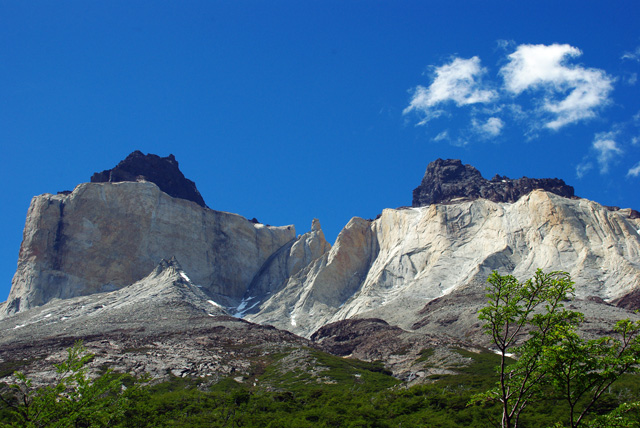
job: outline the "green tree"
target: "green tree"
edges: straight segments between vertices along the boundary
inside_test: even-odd
[[[472,403],[487,400],[500,402],[502,411],[501,424],[502,428],[516,428],[523,410],[532,403],[552,396],[567,401],[570,410],[568,417],[570,427],[578,427],[607,388],[624,373],[636,370],[640,349],[638,338],[640,324],[625,320],[618,322],[615,331],[621,338],[604,337],[587,341],[578,336],[577,329],[584,319],[583,314],[566,309],[563,302],[574,294],[574,285],[569,275],[564,272],[544,273],[539,269],[534,277],[522,283],[511,275],[503,276],[494,271],[488,279],[487,294],[488,304],[479,311],[479,319],[484,321],[484,330],[490,335],[500,357],[499,379],[495,388],[473,397]],[[516,361],[508,365],[508,357],[513,355]]]
[[[607,336],[596,339],[588,340],[583,339],[574,331],[569,331],[559,343],[546,349],[544,357],[545,370],[549,372],[552,387],[557,397],[565,400],[569,408],[569,426],[578,427],[599,399],[622,374],[637,371],[637,365],[640,354],[640,342],[637,337],[640,330],[640,321],[634,322],[626,319],[617,322],[614,328],[615,337]]]
[[[86,364],[94,357],[86,349],[81,342],[77,342],[74,346],[68,349],[66,360],[55,366],[57,375],[53,384],[41,387],[34,387],[33,382],[24,373],[18,372],[14,373],[15,381],[3,387],[0,393],[0,397],[6,417],[0,422],[0,426],[11,427],[15,426],[32,428],[41,427],[108,427],[124,415],[129,394],[123,384],[123,376],[117,376],[109,370],[103,374],[93,379],[88,376]]]

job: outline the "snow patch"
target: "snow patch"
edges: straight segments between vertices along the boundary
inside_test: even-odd
[[[256,302],[250,305],[251,306],[248,305],[250,301],[254,299],[255,298],[246,298],[248,299],[243,299],[240,304],[236,309],[234,316],[239,318],[243,318],[245,316],[246,312],[253,308],[259,304],[259,300],[256,299]]]
[[[25,324],[23,325],[17,325],[12,329],[18,329],[23,327],[27,325]]]
[[[509,358],[514,358],[515,356],[515,354],[511,353],[505,353],[505,356]],[[500,351],[495,349],[491,349],[491,351],[498,355],[501,355],[501,353]]]
[[[237,308],[236,310],[236,314],[238,314],[242,313],[245,308],[246,308],[248,301],[247,299],[243,299],[240,304]]]
[[[208,300],[206,301],[215,307],[221,308],[221,306],[217,303],[212,300]]]
[[[291,316],[291,320],[290,322],[293,327],[296,327],[297,326],[296,319],[295,321],[296,316],[292,314]]]
[[[52,316],[52,314],[51,313],[44,315],[43,319],[44,318],[48,318]]]
[[[183,272],[180,272],[180,276],[188,282],[191,282],[190,278]]]

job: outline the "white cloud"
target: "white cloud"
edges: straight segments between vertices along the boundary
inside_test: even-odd
[[[613,79],[602,70],[567,65],[566,60],[573,57],[577,57],[582,54],[579,49],[566,44],[562,45],[554,44],[552,45],[519,45],[515,52],[509,55],[509,63],[501,68],[500,72],[503,77],[506,90],[517,96],[526,90],[543,90],[545,94],[544,104],[541,108],[542,112],[552,113],[553,119],[544,124],[547,128],[558,130],[564,126],[578,121],[595,117],[595,110],[609,103],[609,94],[613,88]]]
[[[494,90],[483,89],[481,82],[481,76],[487,72],[480,65],[480,59],[475,56],[469,59],[456,58],[448,64],[435,68],[433,81],[429,87],[417,86],[414,91],[409,106],[403,110],[404,115],[414,110],[423,113],[425,118],[418,124],[424,124],[444,113],[440,110],[435,109],[437,105],[448,102],[453,102],[459,107],[479,103],[488,103],[497,98],[497,94]]]
[[[626,52],[622,55],[621,59],[623,60],[627,60],[640,61],[640,46],[636,48],[634,52]]]
[[[637,177],[640,175],[640,162],[638,162],[635,166],[628,171],[627,176],[630,177],[630,176]]]
[[[448,130],[445,130],[437,135],[437,136],[433,138],[433,141],[437,142],[439,141],[448,140],[449,138],[449,134]]]
[[[474,119],[472,123],[473,128],[485,138],[490,138],[497,137],[501,133],[504,126],[504,122],[500,118],[496,117],[490,117],[485,123],[481,123]]]
[[[576,175],[579,179],[583,178],[586,173],[593,168],[593,164],[590,162],[583,162],[576,167]]]
[[[516,45],[516,41],[511,40],[500,39],[496,41],[496,49],[505,51],[513,49]]]
[[[622,149],[619,148],[614,138],[618,135],[614,132],[608,132],[604,133],[596,134],[592,147],[598,152],[597,159],[600,166],[600,173],[604,174],[608,172],[610,163],[614,158],[614,157],[623,153]]]

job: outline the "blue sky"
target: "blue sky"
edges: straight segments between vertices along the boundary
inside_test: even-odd
[[[194,181],[210,208],[233,212],[274,225],[295,224],[298,234],[309,230],[312,218],[318,217],[331,243],[352,216],[373,218],[385,208],[411,205],[411,190],[418,185],[428,163],[437,158],[458,158],[477,167],[487,179],[495,175],[562,178],[575,187],[577,195],[605,204],[640,209],[640,26],[640,4],[636,1],[317,1],[30,1],[0,0],[0,140],[3,162],[0,179],[4,184],[1,214],[0,301],[7,295],[16,265],[27,208],[33,195],[73,189],[76,184],[87,181],[93,172],[110,168],[135,149],[164,156],[173,152],[186,176]]]

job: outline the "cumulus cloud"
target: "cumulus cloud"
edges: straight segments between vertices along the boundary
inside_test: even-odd
[[[597,153],[597,158],[600,169],[600,173],[604,174],[608,172],[611,161],[617,156],[622,154],[624,152],[619,147],[615,140],[617,134],[614,132],[607,132],[605,133],[596,134],[592,147]]]
[[[451,62],[440,67],[435,68],[433,81],[429,87],[418,86],[414,89],[409,106],[402,111],[405,115],[413,110],[423,114],[425,118],[418,124],[425,124],[430,120],[443,114],[443,110],[438,110],[437,106],[451,101],[458,107],[480,103],[489,103],[498,97],[495,91],[483,88],[480,78],[486,73],[486,69],[482,68],[479,57],[475,56],[469,59],[455,58]]]
[[[473,128],[482,136],[486,138],[492,138],[497,137],[501,133],[504,126],[504,122],[500,118],[496,117],[490,117],[487,121],[483,123],[478,121],[474,119],[472,123]]]
[[[609,103],[609,94],[613,88],[613,79],[601,70],[568,65],[566,60],[582,55],[579,49],[566,44],[555,44],[551,45],[519,45],[515,51],[508,56],[509,62],[500,71],[503,77],[505,89],[514,95],[518,95],[529,90],[544,90],[544,100],[540,111],[549,113],[554,117],[544,125],[548,128],[557,130],[568,124],[595,117],[595,110]]]
[[[631,176],[636,177],[640,176],[640,162],[638,162],[635,166],[628,171],[627,176],[629,177]]]

